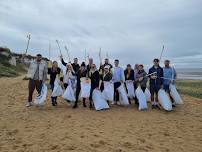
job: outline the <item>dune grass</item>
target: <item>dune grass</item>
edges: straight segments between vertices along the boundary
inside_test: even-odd
[[[178,80],[176,83],[178,89],[180,93],[194,97],[196,97],[202,99],[202,80]]]
[[[18,65],[14,66],[9,65],[11,66],[5,66],[1,64],[0,65],[0,77],[5,77],[3,76],[8,77],[13,77],[17,76],[21,73],[24,73],[25,71],[24,67],[22,67],[24,66],[18,63],[16,64]]]

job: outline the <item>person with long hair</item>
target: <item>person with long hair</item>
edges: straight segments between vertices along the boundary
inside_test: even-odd
[[[65,90],[69,84],[70,85],[74,86],[75,82],[76,77],[75,79],[75,73],[71,64],[69,63],[67,63],[65,73],[64,71],[63,81]]]
[[[54,86],[55,80],[57,76],[59,77],[60,81],[62,81],[61,70],[58,66],[58,65],[57,61],[53,61],[52,65],[50,60],[49,62],[48,67],[48,73],[50,76],[50,84],[52,92],[54,90]],[[51,97],[52,105],[55,106],[57,105],[57,97]]]
[[[99,87],[102,93],[105,88],[104,87],[104,82],[108,82],[112,81],[112,73],[110,71],[111,66],[107,65],[104,67],[104,71],[103,74],[100,75],[100,87]],[[109,104],[109,101],[106,102]]]
[[[127,81],[132,81],[134,84],[134,71],[129,63],[124,71],[125,79]],[[131,102],[130,98],[128,98],[129,102],[130,105],[131,103]],[[126,88],[127,92],[128,92],[127,86]],[[126,85],[125,84],[125,86],[126,86]]]
[[[99,89],[100,77],[99,71],[96,69],[96,65],[94,64],[92,64],[91,67],[89,74],[89,76],[91,80],[91,87],[89,100],[90,104],[90,108],[93,108],[92,101],[92,96],[94,89]]]

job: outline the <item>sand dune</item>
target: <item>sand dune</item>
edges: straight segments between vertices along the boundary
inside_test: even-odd
[[[45,151],[62,152],[72,151],[79,152],[149,152],[198,152],[202,151],[202,100],[185,96],[183,96],[185,103],[184,105],[176,107],[173,112],[169,112],[148,109],[147,111],[139,112],[134,105],[130,107],[122,107],[114,106],[109,110],[97,112],[81,106],[77,109],[73,110],[70,105],[66,103],[60,98],[58,107],[52,107],[49,98],[44,106],[39,108],[35,107],[27,108],[24,105],[27,98],[27,81],[23,81],[21,76],[16,78],[0,78],[0,148],[0,152],[10,152],[14,151],[21,152],[41,152]]]

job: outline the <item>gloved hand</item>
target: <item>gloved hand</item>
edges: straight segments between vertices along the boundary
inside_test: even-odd
[[[141,77],[137,80],[140,81],[141,81],[145,78]]]
[[[151,76],[151,79],[156,79],[157,77],[158,76],[155,75]]]

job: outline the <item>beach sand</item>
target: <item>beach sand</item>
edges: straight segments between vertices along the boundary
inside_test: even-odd
[[[202,100],[186,96],[183,96],[185,104],[174,108],[174,112],[166,112],[162,110],[154,110],[138,111],[135,105],[128,107],[113,106],[110,110],[107,110],[98,112],[84,108],[80,105],[78,109],[73,110],[70,105],[59,98],[59,103],[58,107],[52,107],[49,98],[43,107],[37,107],[25,108],[25,102],[27,98],[27,85],[28,81],[22,80],[23,77],[18,77],[16,78],[0,78],[0,148],[0,152],[10,152],[14,151],[19,152],[67,152],[71,151],[80,152],[202,152]]]

